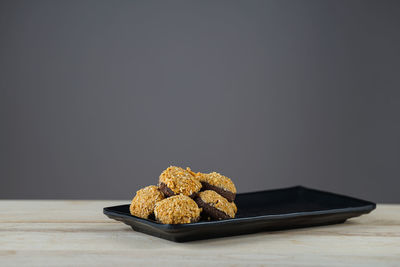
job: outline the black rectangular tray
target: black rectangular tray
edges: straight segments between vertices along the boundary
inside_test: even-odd
[[[376,207],[375,203],[337,194],[297,186],[289,188],[238,194],[235,201],[239,211],[234,219],[215,221],[201,221],[196,223],[172,225],[168,224],[160,224],[153,220],[143,219],[130,215],[129,210],[129,205],[123,205],[103,208],[103,212],[110,218],[121,221],[130,226],[137,231],[176,242],[180,242],[246,234],[259,232],[289,229],[342,223],[350,218],[369,213]]]

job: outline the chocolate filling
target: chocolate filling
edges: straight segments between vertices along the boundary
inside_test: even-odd
[[[216,208],[205,202],[199,197],[195,199],[195,200],[198,206],[203,209],[203,213],[207,216],[211,217],[211,218],[219,220],[226,219],[230,219],[231,217],[224,212]]]
[[[159,189],[165,196],[170,197],[176,195],[178,195],[170,189],[165,183],[160,183],[159,185]],[[188,197],[192,198],[195,198],[197,195],[197,193],[194,193]]]
[[[170,197],[175,195],[175,194],[170,188],[169,189],[165,183],[160,183],[159,188],[159,189],[165,196]]]
[[[220,187],[215,186],[210,184],[206,182],[201,182],[202,186],[202,191],[208,190],[212,190],[216,192],[225,198],[230,202],[233,202],[235,198],[236,194],[230,191],[228,191]]]

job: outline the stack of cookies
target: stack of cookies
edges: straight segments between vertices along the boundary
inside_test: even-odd
[[[196,222],[203,218],[207,220],[218,220],[234,218],[237,211],[234,201],[236,194],[236,188],[232,181],[227,177],[215,172],[207,173],[194,172],[189,168],[184,169],[176,166],[170,166],[160,174],[158,186],[151,185],[139,190],[134,197],[130,206],[130,213],[135,216],[146,219],[154,217],[158,222],[165,224],[180,224]]]

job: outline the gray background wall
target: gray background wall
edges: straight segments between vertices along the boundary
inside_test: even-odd
[[[400,1],[83,1],[1,1],[0,5],[0,147],[0,198],[130,199],[139,187],[156,183],[159,173],[171,164],[191,167],[195,170],[218,171],[232,178],[241,192],[289,186],[300,184],[382,202],[400,202]]]

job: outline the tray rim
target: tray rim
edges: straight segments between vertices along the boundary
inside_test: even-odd
[[[207,221],[185,224],[163,224],[134,216],[129,214],[110,210],[112,208],[129,205],[128,204],[106,207],[103,208],[103,213],[107,216],[117,216],[136,221],[139,223],[146,224],[164,231],[171,231],[189,228],[194,228],[215,225],[219,225],[243,223],[248,222],[246,221],[254,222],[266,220],[275,220],[291,218],[321,215],[353,213],[355,212],[360,213],[360,215],[369,213],[376,208],[376,203],[344,195],[321,190],[314,189],[298,185],[300,186],[295,186],[275,189],[254,191],[252,192],[238,193],[241,195],[253,194],[276,191],[295,189],[312,191],[322,193],[333,195],[365,203],[365,205],[357,207],[352,207],[314,211],[297,212],[280,214],[262,215],[250,217],[236,218],[217,221]]]

